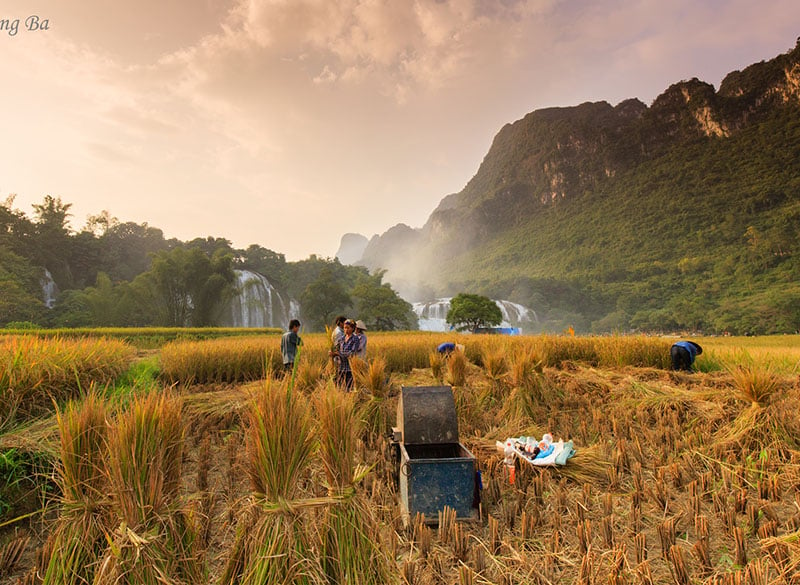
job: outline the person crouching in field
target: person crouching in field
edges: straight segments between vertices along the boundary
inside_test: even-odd
[[[464,345],[451,342],[444,342],[437,347],[437,352],[445,358],[447,358],[455,351],[464,352]]]
[[[290,373],[293,369],[295,359],[298,347],[302,344],[302,340],[298,334],[300,326],[300,321],[296,319],[292,319],[289,323],[288,331],[282,335],[281,342],[281,350],[284,368],[285,372]]]
[[[349,391],[353,388],[353,376],[349,361],[349,358],[357,356],[360,348],[360,340],[355,334],[355,324],[352,320],[348,319],[344,322],[344,334],[338,341],[334,350],[330,351],[331,356],[340,358],[338,359],[336,381],[337,385]]]
[[[678,341],[671,348],[672,369],[677,370],[692,371],[692,367],[694,363],[696,356],[702,354],[702,348],[697,343],[690,341]]]

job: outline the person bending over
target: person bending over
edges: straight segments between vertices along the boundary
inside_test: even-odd
[[[678,341],[671,348],[672,370],[692,371],[696,356],[702,354],[702,349],[697,343],[690,341]]]

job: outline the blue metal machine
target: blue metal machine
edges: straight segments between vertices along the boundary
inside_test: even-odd
[[[393,446],[397,454],[399,483],[404,520],[408,522],[418,513],[425,515],[426,523],[438,524],[438,512],[447,506],[455,510],[457,519],[472,519],[476,513],[476,459],[469,450],[459,442],[457,417],[452,389],[448,386],[430,387],[403,387],[399,398]]]

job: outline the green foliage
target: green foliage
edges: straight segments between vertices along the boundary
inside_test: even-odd
[[[378,271],[371,275],[361,275],[353,289],[351,294],[356,303],[356,313],[359,319],[363,320],[370,330],[384,331],[405,330],[417,329],[418,325],[416,316],[410,304],[399,296],[392,288],[390,284],[381,282],[386,271]]]
[[[33,322],[27,321],[17,321],[15,322],[10,322],[6,324],[6,329],[27,330],[34,330],[42,328]]]
[[[320,272],[318,278],[307,285],[300,298],[304,322],[312,330],[320,330],[334,319],[337,314],[345,312],[347,308],[351,306],[352,301],[345,286],[337,280],[333,271],[330,267],[324,266]]]
[[[0,452],[0,517],[2,517],[11,509],[12,502],[18,493],[20,484],[25,480],[28,472],[28,467],[25,463],[25,458],[15,449],[11,449]]]
[[[469,330],[474,331],[479,328],[499,325],[502,320],[502,314],[499,307],[489,298],[481,295],[466,293],[460,293],[452,298],[446,318],[446,322],[459,330]]]
[[[213,324],[216,316],[215,310],[220,304],[226,291],[230,291],[234,278],[231,256],[218,249],[210,257],[200,249],[196,248],[177,248],[168,252],[161,252],[154,256],[151,270],[146,274],[153,284],[161,314],[161,324],[168,326],[205,326]]]
[[[278,253],[258,245],[252,244],[244,252],[241,267],[267,276],[271,283],[279,289],[285,290],[287,283],[287,265],[284,254]]]
[[[0,450],[0,518],[6,519],[25,508],[25,500],[38,490],[42,492],[51,488],[50,484],[42,480],[46,475],[51,463],[43,453],[30,452],[15,448]]]

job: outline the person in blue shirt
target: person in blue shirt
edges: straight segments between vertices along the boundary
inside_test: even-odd
[[[437,351],[442,354],[448,354],[455,350],[455,343],[451,342],[444,342],[437,347]]]
[[[443,356],[447,357],[455,351],[464,351],[464,347],[462,344],[458,344],[451,342],[444,342],[437,347],[437,352]]]
[[[694,363],[696,356],[702,354],[702,350],[701,346],[694,342],[690,341],[678,341],[671,348],[672,369],[677,370],[692,371],[692,367]]]

